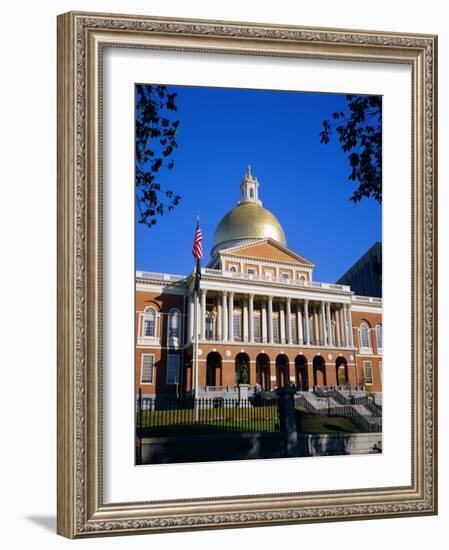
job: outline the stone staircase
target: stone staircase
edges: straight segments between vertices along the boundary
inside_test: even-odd
[[[352,419],[360,429],[366,432],[378,432],[382,431],[382,408],[371,399],[363,392],[357,392],[347,395],[335,388],[316,388],[314,392],[297,392],[295,402],[296,407],[308,413],[323,416],[329,415],[340,416],[344,416]]]

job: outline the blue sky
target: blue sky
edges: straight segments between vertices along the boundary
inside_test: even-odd
[[[239,186],[249,164],[260,182],[259,195],[264,207],[273,212],[284,228],[288,247],[316,264],[314,275],[316,281],[334,282],[375,242],[381,240],[381,207],[372,198],[355,204],[349,199],[356,185],[348,180],[349,168],[347,157],[340,149],[336,136],[326,145],[320,143],[319,133],[323,119],[330,117],[332,111],[344,109],[346,102],[344,94],[303,93],[299,92],[168,86],[170,92],[176,91],[177,117],[180,121],[177,148],[172,156],[176,165],[171,171],[163,169],[158,179],[163,188],[171,189],[181,196],[180,204],[171,212],[160,218],[152,229],[136,222],[136,267],[140,270],[185,274],[190,272],[194,265],[191,249],[196,222],[196,211],[200,212],[204,251],[203,266],[209,259],[215,228],[222,217],[236,205],[240,191]]]

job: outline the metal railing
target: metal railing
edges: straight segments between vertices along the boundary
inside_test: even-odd
[[[351,419],[360,431],[366,433],[376,433],[382,431],[382,419],[381,415],[362,415],[353,405],[348,403],[335,406],[330,406],[319,408],[315,407],[304,395],[295,397],[295,407],[308,413],[316,416],[327,417],[338,416]],[[334,397],[329,390],[327,393],[320,391],[320,397]],[[359,402],[362,404],[366,406],[364,402]]]
[[[174,282],[179,281],[186,278],[182,275],[154,272],[136,271],[136,277],[144,279],[152,279],[166,281],[170,281]]]
[[[381,304],[382,302],[382,298],[376,297],[366,296],[354,295],[352,300],[356,301],[368,303],[372,303]]]

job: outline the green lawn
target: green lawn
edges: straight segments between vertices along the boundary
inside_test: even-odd
[[[143,412],[141,418],[137,414],[137,427],[142,426],[142,433],[147,436],[161,436],[170,434],[185,435],[236,432],[272,432],[280,429],[276,407],[234,407],[232,408],[199,409],[197,421],[193,409],[184,409],[151,411]]]
[[[327,417],[317,416],[297,411],[297,425],[298,433],[323,434],[361,433],[359,429],[349,418],[336,416]]]

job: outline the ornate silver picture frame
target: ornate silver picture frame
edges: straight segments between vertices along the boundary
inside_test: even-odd
[[[437,222],[437,141],[437,36],[379,32],[106,14],[69,12],[58,17],[58,526],[58,533],[69,538],[174,531],[274,525],[311,522],[430,515],[437,513]],[[106,48],[126,48],[255,57],[260,56],[366,63],[402,64],[410,67],[412,88],[411,197],[412,286],[411,337],[411,484],[404,486],[244,495],[220,495],[204,498],[154,499],[149,489],[147,501],[110,503],[104,501],[103,396],[103,209],[102,93],[103,85],[103,55]]]

